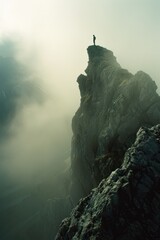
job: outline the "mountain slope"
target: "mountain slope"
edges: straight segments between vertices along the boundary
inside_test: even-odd
[[[73,173],[71,195],[75,204],[80,198],[89,194],[92,188],[97,186],[102,179],[108,177],[112,171],[121,166],[125,152],[135,140],[136,134],[138,130],[141,126],[145,126],[150,127],[156,124],[160,123],[160,98],[156,92],[157,86],[150,76],[141,71],[138,72],[134,75],[130,73],[119,65],[111,51],[99,46],[89,46],[87,50],[88,52],[89,60],[85,75],[80,75],[77,80],[78,82],[81,95],[81,104],[73,119],[72,126],[73,130],[72,153],[72,171]]]
[[[106,179],[102,180],[98,187],[92,190],[92,192],[86,198],[82,199],[72,213],[70,218],[65,219],[62,223],[58,234],[56,240],[83,240],[89,239],[96,240],[152,240],[159,239],[160,233],[160,192],[159,188],[160,184],[160,125],[158,125],[149,129],[147,128],[142,128],[138,131],[136,140],[132,147],[126,152],[122,166],[116,170]]]

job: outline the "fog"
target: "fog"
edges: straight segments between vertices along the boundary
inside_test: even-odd
[[[39,76],[37,72],[33,71],[29,63],[26,65],[18,59],[18,50],[17,43],[9,39],[5,39],[1,42],[0,49],[1,54],[0,59],[0,83],[1,87],[0,102],[1,111],[0,114],[0,123],[1,127],[0,131],[1,151],[1,161],[5,160],[7,173],[14,179],[21,181],[25,179],[28,180],[40,174],[41,179],[46,168],[52,166],[54,172],[56,168],[56,161],[60,154],[64,157],[62,153],[68,151],[68,155],[69,157],[71,132],[70,127],[71,118],[70,113],[66,111],[61,101],[57,101],[53,90],[51,95],[47,89],[43,80]],[[53,168],[53,161],[55,165]]]
[[[92,44],[92,34],[97,35],[97,44],[104,46],[112,50],[123,67],[135,72],[140,69],[147,72],[159,83],[159,67],[158,63],[160,59],[159,48],[160,33],[158,32],[160,19],[159,13],[160,5],[159,1],[155,0],[101,0],[97,2],[96,0],[79,1],[67,0],[56,1],[46,0],[47,1],[39,0],[30,1],[20,0],[1,0],[1,16],[0,27],[2,35],[8,35],[23,39],[24,45],[24,49],[32,52],[30,61],[36,62],[32,59],[37,52],[40,63],[40,68],[47,76],[50,72],[50,77],[46,80],[61,88],[63,82],[64,88],[71,90],[76,104],[78,103],[77,96],[76,85],[74,81],[79,73],[85,70],[87,57],[85,50],[88,45]]]
[[[65,1],[45,0],[0,0],[0,124],[0,166],[1,182],[0,186],[1,192],[5,195],[7,190],[16,186],[20,186],[46,184],[39,190],[44,192],[49,184],[45,200],[53,195],[62,197],[65,191],[61,185],[57,184],[57,179],[62,178],[70,166],[70,154],[72,133],[71,128],[71,120],[79,105],[80,97],[76,80],[79,74],[84,72],[88,60],[86,49],[92,42],[92,35],[95,34],[97,38],[96,44],[107,48],[113,51],[119,63],[133,73],[142,70],[149,74],[160,88],[160,52],[159,48],[160,36],[158,29],[160,22],[160,3],[156,0],[85,0],[78,1],[72,0]]]
[[[0,239],[15,239],[20,238],[33,239],[39,237],[42,233],[45,236],[40,239],[45,239],[50,233],[49,226],[45,226],[48,220],[48,214],[42,222],[41,213],[47,214],[47,203],[48,199],[61,198],[67,194],[66,189],[66,182],[68,178],[65,172],[69,170],[70,163],[71,133],[71,119],[73,106],[67,108],[68,103],[62,95],[57,93],[58,86],[53,84],[50,91],[50,84],[46,83],[47,79],[38,69],[38,63],[37,65],[29,61],[30,57],[30,52],[21,53],[23,48],[23,44],[11,37],[1,38],[0,49],[0,143],[0,189],[1,193],[0,198],[0,211],[1,215],[0,220],[1,229],[0,234]],[[28,229],[32,228],[36,223],[42,230],[37,231],[35,227],[29,236],[27,234]],[[50,223],[58,220],[50,210],[51,219]],[[54,231],[52,227],[52,235]]]

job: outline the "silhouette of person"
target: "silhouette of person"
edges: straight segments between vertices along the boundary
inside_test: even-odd
[[[93,35],[93,43],[95,46],[96,37],[97,36]]]

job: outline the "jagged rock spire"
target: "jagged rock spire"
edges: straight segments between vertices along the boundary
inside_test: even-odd
[[[73,176],[72,195],[75,201],[89,193],[92,188],[96,186],[103,178],[108,176],[111,172],[121,165],[124,154],[127,149],[134,142],[137,131],[142,126],[152,126],[160,122],[160,98],[156,92],[157,87],[155,83],[148,74],[140,71],[133,75],[125,69],[121,68],[115,57],[111,51],[99,46],[89,46],[87,50],[89,58],[88,66],[85,71],[86,75],[81,74],[77,79],[81,95],[81,103],[79,108],[73,119],[72,166]]]

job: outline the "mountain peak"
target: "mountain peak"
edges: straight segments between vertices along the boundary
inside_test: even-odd
[[[141,71],[138,72],[134,75],[127,70],[122,68],[117,61],[112,51],[109,50],[100,46],[89,46],[87,49],[89,60],[85,75],[81,74],[77,79],[81,95],[81,105],[73,119],[72,126],[74,135],[72,145],[73,152],[72,161],[73,177],[75,177],[76,186],[75,187],[80,194],[80,196],[84,196],[104,178],[108,176],[111,172],[121,165],[125,151],[130,147],[134,140],[138,129],[142,126],[152,126],[160,122],[160,98],[156,92],[156,85],[149,75]],[[80,181],[81,182],[77,183],[77,176]]]
[[[157,202],[156,197],[159,193],[158,189],[160,176],[159,158],[160,146],[159,140],[160,126],[151,127],[160,123],[160,98],[156,91],[157,86],[150,76],[144,72],[140,71],[133,75],[128,70],[121,68],[114,55],[113,52],[100,46],[89,46],[87,50],[89,58],[86,75],[81,74],[77,79],[81,95],[81,104],[73,119],[72,124],[73,133],[71,162],[72,172],[71,198],[75,205],[80,200],[79,204],[73,211],[69,219],[64,220],[56,239],[107,239],[111,240],[130,239],[135,240],[137,236],[140,239],[155,239],[159,234],[158,221],[160,214],[160,207]],[[149,238],[145,238],[145,230],[149,233]],[[158,235],[151,237],[154,230]],[[119,237],[123,230],[126,234]],[[150,209],[151,198],[153,204]],[[118,186],[121,181],[122,188]],[[94,231],[97,227],[97,233]],[[83,197],[87,198],[79,200]],[[129,219],[131,221],[128,226]]]
[[[89,60],[92,60],[96,57],[106,57],[108,55],[113,55],[113,52],[103,47],[96,45],[92,45],[88,47],[87,50],[89,56]]]

